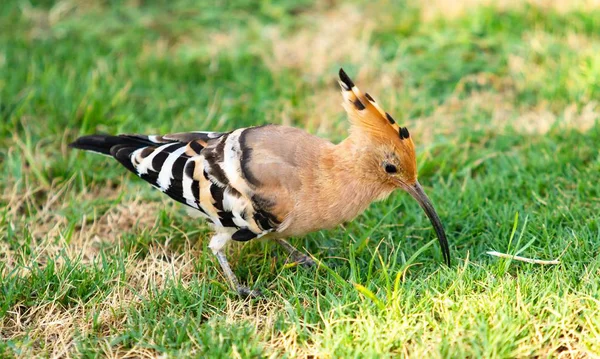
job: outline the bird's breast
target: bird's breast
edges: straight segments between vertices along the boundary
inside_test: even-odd
[[[300,236],[315,231],[332,228],[340,224],[350,221],[367,209],[372,202],[384,199],[393,191],[392,187],[375,184],[366,184],[352,179],[344,180],[338,180],[332,179],[331,181],[317,182],[298,196],[297,204],[284,225],[282,232],[287,236]]]

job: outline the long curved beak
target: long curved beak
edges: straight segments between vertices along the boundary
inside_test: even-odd
[[[425,212],[430,220],[437,235],[442,251],[445,262],[449,266],[451,265],[450,252],[448,243],[443,226],[430,200],[425,193],[419,182],[417,182],[413,185],[404,187],[407,192],[416,200]]]

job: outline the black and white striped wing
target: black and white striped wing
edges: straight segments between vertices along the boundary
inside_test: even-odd
[[[242,129],[227,133],[190,133],[161,136],[128,136],[138,142],[137,146],[127,143],[115,146],[110,151],[111,155],[130,170],[172,198],[180,202],[198,210],[214,224],[217,229],[229,231],[234,240],[245,241],[262,236],[276,229],[280,222],[274,215],[270,214],[269,202],[255,195],[253,187],[244,177],[241,164],[244,157],[244,150],[240,143],[240,138],[246,129]]]
[[[190,181],[185,178],[184,170],[191,159],[198,156],[210,141],[223,135],[222,133],[199,132],[195,133],[178,134],[162,136],[121,135],[115,138],[121,139],[121,143],[110,148],[110,154],[127,168],[172,198],[195,209],[202,210],[194,196],[194,190],[199,185],[198,181]]]

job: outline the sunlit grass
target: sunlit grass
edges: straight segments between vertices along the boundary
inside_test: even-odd
[[[304,357],[582,357],[600,355],[600,262],[599,105],[595,102],[600,94],[600,11],[587,4],[569,5],[557,0],[547,7],[509,2],[453,6],[444,17],[445,2],[354,2],[264,1],[208,2],[201,8],[196,2],[184,1],[118,5],[77,1],[7,2],[0,6],[0,215],[0,356],[91,356]],[[236,273],[245,283],[266,293],[261,300],[243,301],[228,289],[207,246],[210,228],[105,157],[71,152],[66,145],[78,135],[97,132],[160,133],[194,130],[226,130],[271,122],[298,126],[338,142],[347,128],[334,76],[341,66],[388,111],[409,127],[418,147],[420,179],[439,211],[451,242],[453,267],[446,267],[427,218],[410,197],[399,192],[342,227],[291,240],[321,263],[315,270],[286,265],[286,254],[273,244],[258,242],[232,247],[230,257]],[[560,259],[560,265],[542,266],[487,256],[490,250],[542,259]]]

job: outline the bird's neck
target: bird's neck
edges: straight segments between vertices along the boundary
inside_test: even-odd
[[[318,178],[317,182],[320,189],[320,196],[323,203],[327,203],[327,213],[323,213],[326,217],[337,216],[342,222],[350,220],[367,208],[373,201],[386,198],[395,188],[378,180],[373,174],[378,168],[368,168],[372,166],[377,166],[370,157],[369,149],[364,147],[365,141],[359,137],[351,135],[343,141],[323,152],[320,163],[320,168],[317,173]]]
[[[286,220],[281,236],[302,235],[317,230],[332,228],[340,224],[351,220],[366,209],[373,201],[387,197],[395,188],[380,181],[373,175],[377,169],[368,166],[377,166],[369,156],[369,149],[364,146],[366,140],[351,136],[337,145],[329,144],[320,147],[304,166],[308,169],[301,174],[303,185],[296,199],[296,205],[293,216]]]

